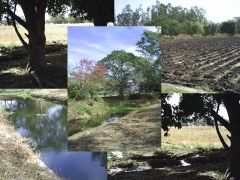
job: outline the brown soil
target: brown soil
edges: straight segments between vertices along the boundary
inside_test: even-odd
[[[200,86],[201,87],[207,87],[215,91],[230,91],[239,93],[240,89],[240,39],[239,37],[212,37],[210,38],[180,39],[176,40],[171,40],[165,41],[161,43],[162,51],[162,82],[167,83],[192,87]]]

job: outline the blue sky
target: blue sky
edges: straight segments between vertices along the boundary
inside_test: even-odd
[[[141,37],[142,33],[146,30],[156,31],[156,27],[96,27],[81,27],[73,26],[68,28],[68,68],[70,71],[77,64],[75,63],[84,58],[97,61],[105,57],[109,54],[114,50],[124,50],[132,53],[136,55],[140,55],[136,50],[136,43]]]
[[[226,0],[228,1],[220,0],[159,0],[159,2],[168,5],[166,4],[170,3],[174,6],[182,6],[188,8],[190,8],[196,6],[201,7],[205,10],[206,10],[206,18],[214,22],[220,22],[228,20],[234,18],[232,17],[240,16],[240,0]],[[136,9],[141,3],[144,10],[145,9],[149,6],[155,5],[156,4],[156,0],[115,0],[115,8],[116,14],[119,14],[126,5],[126,4],[130,4],[132,7],[132,9]]]

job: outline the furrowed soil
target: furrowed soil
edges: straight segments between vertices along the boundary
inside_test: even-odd
[[[136,180],[155,180],[164,179],[168,180],[177,179],[184,180],[197,179],[202,180],[214,179],[218,180],[222,179],[227,168],[228,160],[228,154],[222,147],[214,127],[208,126],[196,126],[192,127],[182,127],[182,129],[170,128],[170,136],[166,137],[162,136],[162,143],[160,151],[146,154],[127,154],[123,158],[109,157],[108,160],[108,180],[123,180],[127,179]],[[222,127],[220,127],[223,136],[227,139],[226,135],[229,133]],[[148,169],[140,169],[136,170],[136,167],[144,167],[148,166]],[[184,163],[180,162],[184,160]]]
[[[68,149],[71,151],[108,151],[115,151],[113,150],[121,151],[125,151],[130,150],[135,151],[137,150],[142,151],[157,150],[160,146],[161,137],[160,108],[160,103],[141,108],[125,116],[114,122],[108,124],[104,124],[98,127],[87,130],[73,135],[69,137],[68,145]]]
[[[199,87],[209,89],[212,91],[229,91],[239,93],[240,89],[240,37],[207,37],[205,38],[181,39],[162,41],[161,45],[162,51],[162,82],[176,85],[180,85],[194,88]]]

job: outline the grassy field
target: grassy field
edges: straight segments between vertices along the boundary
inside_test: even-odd
[[[91,23],[85,23],[83,24],[51,24],[53,25],[47,24],[46,27],[46,38],[47,44],[57,43],[62,44],[67,44],[67,27],[70,26],[81,26],[94,25]],[[0,46],[9,47],[14,46],[18,46],[22,45],[16,34],[13,27],[11,26],[0,26]],[[23,36],[26,41],[27,39],[25,35],[23,34],[28,32],[24,29],[24,28],[20,26],[19,29],[20,32]]]
[[[175,128],[171,128],[169,132],[170,136],[166,137],[162,135],[162,149],[167,151],[174,152],[193,152],[198,149],[204,149],[209,150],[223,147],[220,141],[216,132],[215,128],[211,126],[196,126],[192,127],[188,126],[186,126],[179,129]],[[225,128],[220,126],[219,128],[223,135],[225,140],[229,143],[228,139],[226,135],[228,134],[226,129]]]
[[[80,23],[76,24],[47,24],[45,28],[45,32],[47,44],[57,43],[60,44],[67,44],[67,27],[70,26],[93,26],[93,23]],[[20,46],[22,45],[16,34],[13,27],[11,26],[0,26],[0,47],[2,46],[7,47]],[[27,40],[26,36],[23,34],[27,32],[24,28],[20,26],[19,29],[20,32],[23,36],[25,40]],[[111,26],[113,25],[111,24],[107,24]]]
[[[5,117],[5,112],[0,109],[0,172],[1,180],[18,179],[44,179],[48,180],[53,179],[58,179],[54,173],[50,172],[48,168],[40,161],[39,155],[34,153],[32,149],[27,145],[26,139],[19,136],[16,132],[13,126],[9,124]]]
[[[0,91],[0,97],[8,97],[12,96],[26,98],[40,98],[52,101],[57,101],[66,103],[67,101],[67,90],[65,89],[23,89],[13,89],[9,90],[5,89]]]
[[[162,83],[161,86],[161,92],[164,93],[202,93],[213,92],[209,89],[205,89],[198,87],[200,88],[191,88],[183,86],[170,84],[168,83]]]
[[[63,24],[65,25],[46,25],[46,40],[48,44],[53,43],[53,42],[63,44],[67,44],[67,25]],[[13,27],[11,26],[0,26],[0,46],[8,47],[15,46],[20,46],[22,45],[16,34]],[[20,32],[23,36],[25,40],[26,41],[27,41],[27,37],[23,34],[28,32],[22,27],[18,27]]]

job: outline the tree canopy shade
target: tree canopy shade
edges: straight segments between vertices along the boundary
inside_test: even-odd
[[[240,178],[240,164],[239,166],[240,158],[239,154],[240,150],[240,120],[239,122],[240,114],[240,94],[228,94],[184,94],[180,95],[180,101],[178,105],[174,105],[170,104],[168,100],[171,98],[172,94],[162,94],[162,110],[161,114],[162,122],[162,129],[166,132],[165,135],[168,135],[168,131],[170,126],[181,128],[183,122],[188,121],[196,121],[202,118],[212,121],[215,125],[216,131],[223,145],[229,153],[229,167],[225,175],[225,179],[233,178],[238,179]],[[230,146],[225,142],[218,127],[220,123],[224,127],[230,132],[231,136],[229,136],[230,142]],[[219,115],[219,108],[221,104],[226,108],[229,120],[225,119]]]
[[[9,24],[12,24],[18,36],[25,47],[28,48],[29,62],[27,67],[28,71],[32,73],[40,86],[46,86],[47,71],[46,70],[47,67],[45,57],[45,46],[46,42],[45,31],[45,13],[47,12],[52,15],[64,15],[69,9],[71,17],[72,16],[80,15],[86,18],[94,19],[94,25],[106,25],[110,21],[114,21],[114,0],[52,0],[0,0],[0,12],[1,22],[5,18]],[[28,43],[25,42],[20,34],[17,29],[16,22],[22,26],[27,30]],[[24,15],[24,19],[16,15],[16,7],[19,6],[23,11]]]

